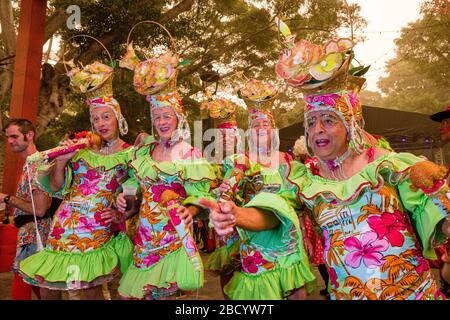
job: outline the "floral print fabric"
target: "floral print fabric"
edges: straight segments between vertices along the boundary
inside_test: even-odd
[[[324,205],[314,211],[314,217],[322,228],[324,240],[324,258],[330,274],[331,290],[331,299],[430,299],[438,298],[440,294],[430,271],[428,261],[423,258],[420,245],[409,220],[408,216],[402,206],[395,188],[388,186],[384,186],[377,192],[366,191],[354,203],[335,206],[328,206]]]
[[[19,181],[16,193],[16,197],[30,201],[31,200],[32,191],[38,189],[36,182],[36,174],[39,162],[29,163],[28,171],[25,165],[24,165],[22,174]],[[17,244],[19,246],[36,243],[36,228],[34,222],[30,222],[25,224],[18,229]],[[45,218],[37,220],[37,226],[42,242],[45,244],[50,228],[51,220],[50,218]],[[16,207],[13,214],[14,218],[23,215],[29,215]],[[49,197],[48,193],[44,194]],[[31,183],[31,190],[30,190],[30,181]]]
[[[47,246],[52,250],[70,252],[87,252],[101,247],[110,240],[113,235],[112,224],[104,222],[101,217],[102,211],[112,206],[115,198],[121,191],[121,185],[128,177],[127,159],[123,158],[123,163],[119,163],[110,169],[106,169],[102,166],[93,167],[85,159],[81,157],[70,164],[73,175],[69,191],[64,197],[62,202],[55,214]]]

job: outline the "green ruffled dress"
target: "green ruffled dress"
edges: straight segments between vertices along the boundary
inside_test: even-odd
[[[211,182],[215,177],[212,167],[198,154],[191,159],[173,161],[157,162],[150,156],[157,142],[142,146],[136,153],[135,158],[130,164],[130,178],[125,184],[137,187],[142,197],[139,215],[139,222],[134,243],[134,260],[121,280],[118,292],[123,299],[156,299],[176,294],[180,290],[194,290],[200,288],[203,284],[203,267],[200,256],[191,237],[185,237],[174,228],[181,222],[175,213],[162,204],[161,196],[164,191],[171,190],[179,196],[183,205],[197,205],[200,198],[212,199],[209,194]],[[181,239],[191,239],[187,242]]]
[[[127,164],[131,157],[134,148],[130,147],[111,155],[102,155],[86,149],[80,150],[71,160],[65,170],[65,182],[62,188],[57,192],[51,191],[48,172],[43,167],[38,176],[38,182],[41,188],[49,193],[54,197],[60,197],[63,201],[54,216],[48,240],[45,249],[22,261],[20,265],[20,273],[26,282],[38,286],[57,290],[84,289],[100,285],[109,281],[120,273],[125,271],[132,258],[132,243],[124,233],[120,226],[109,223],[104,223],[100,217],[102,210],[112,206],[116,197],[121,191],[121,184],[128,179],[128,168]]]
[[[298,217],[294,209],[285,202],[282,197],[276,194],[285,185],[285,178],[289,170],[289,163],[281,164],[277,170],[265,167],[256,163],[250,163],[250,169],[246,171],[242,187],[244,199],[248,202],[243,206],[247,208],[254,207],[268,210],[274,213],[280,221],[278,228],[256,232],[247,231],[237,227],[240,238],[240,255],[242,271],[235,272],[231,280],[224,288],[225,294],[233,300],[273,300],[286,299],[293,290],[306,286],[307,293],[311,293],[315,287],[315,277],[311,269],[303,243]],[[226,176],[230,174],[232,167],[230,167]]]
[[[437,284],[432,274],[427,260],[436,257],[433,248],[446,240],[446,236],[436,226],[449,215],[450,202],[447,197],[445,188],[433,194],[426,195],[421,191],[414,192],[410,190],[409,170],[413,164],[424,160],[411,154],[391,152],[368,164],[358,173],[344,181],[329,180],[313,174],[302,164],[293,161],[288,179],[292,182],[292,189],[281,190],[279,194],[294,207],[304,203],[311,209],[313,218],[321,228],[324,241],[324,257],[330,277],[330,291],[331,299],[368,299],[372,300],[407,299],[442,299]],[[274,210],[278,207],[269,203],[258,207]]]

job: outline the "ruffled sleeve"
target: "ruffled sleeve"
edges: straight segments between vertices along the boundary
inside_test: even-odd
[[[424,256],[433,260],[436,256],[433,248],[445,242],[449,238],[440,230],[439,223],[449,216],[449,200],[446,195],[446,187],[432,194],[426,194],[420,190],[415,192],[410,189],[412,182],[408,179],[393,179],[398,181],[397,185],[400,197],[405,209],[411,213],[411,218],[421,242]],[[395,166],[403,172],[409,172],[412,165],[425,160],[408,153],[399,153],[393,155],[390,161],[397,164]]]
[[[70,192],[70,188],[72,181],[72,162],[70,162],[65,166],[64,173],[64,180],[63,184],[59,190],[53,191],[50,185],[50,175],[51,167],[55,164],[49,164],[43,165],[37,168],[36,183],[40,189],[46,192],[52,197],[61,199]]]
[[[146,157],[149,157],[149,153],[151,146],[151,144],[154,140],[153,135],[145,138],[145,144],[139,148],[135,149],[130,159],[128,173],[129,177],[122,185],[122,187],[132,187],[136,188],[137,192],[137,196],[140,197],[142,192],[139,181],[137,176],[140,169],[145,161],[146,161]]]
[[[248,208],[256,208],[272,212],[281,221],[277,228],[255,232],[245,230],[238,228],[239,235],[245,240],[247,239],[260,250],[270,255],[276,255],[283,256],[297,252],[302,250],[301,245],[302,244],[298,217],[292,206],[279,195],[266,192],[260,192],[250,201],[243,207]]]
[[[213,182],[216,178],[213,167],[203,158],[197,158],[197,159],[177,161],[177,165],[181,170],[187,196],[182,205],[199,205],[198,202],[200,198],[204,198],[213,200],[213,196],[210,194],[212,181]]]
[[[287,176],[286,182],[282,184],[282,187],[278,193],[287,203],[297,211],[302,209],[303,202],[297,196],[301,189],[305,189],[311,185],[311,179],[309,179],[307,173],[308,169],[305,165],[297,161],[291,161],[289,164],[289,168],[290,170]],[[308,205],[308,203],[305,204]]]

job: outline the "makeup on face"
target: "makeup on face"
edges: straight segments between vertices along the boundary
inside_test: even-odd
[[[154,125],[158,133],[161,138],[170,138],[177,125],[177,118],[175,112],[169,107],[162,107],[157,109],[152,112],[153,121],[153,125]]]
[[[92,125],[96,132],[106,141],[115,140],[118,136],[118,122],[113,111],[107,107],[96,107],[91,112],[91,119]]]
[[[305,122],[308,138],[308,143],[314,154],[316,156],[324,160],[334,159],[343,153],[348,148],[347,139],[347,131],[345,126],[341,119],[337,115],[330,111],[316,111],[309,114]]]

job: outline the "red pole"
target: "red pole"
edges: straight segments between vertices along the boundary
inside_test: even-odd
[[[35,123],[37,117],[41,74],[42,55],[44,36],[47,0],[21,0],[20,5],[20,9],[19,30],[17,39],[13,81],[10,108],[10,118],[25,118]],[[23,161],[16,155],[12,153],[7,144],[4,166],[3,185],[3,192],[9,194],[15,194],[19,177],[22,171]]]

